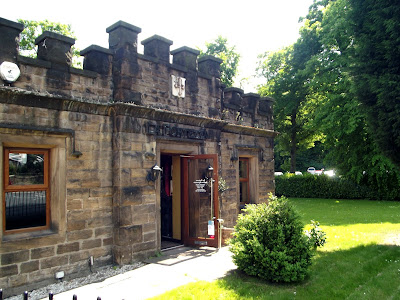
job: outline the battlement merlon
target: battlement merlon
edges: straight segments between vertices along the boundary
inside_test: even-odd
[[[262,97],[254,93],[244,94],[243,90],[235,87],[225,88],[220,84],[221,72],[220,66],[223,60],[212,56],[205,55],[199,58],[200,51],[186,46],[170,51],[173,41],[158,35],[154,35],[142,41],[144,48],[144,54],[137,54],[137,41],[141,28],[119,20],[105,30],[109,35],[109,48],[105,48],[95,45],[90,46],[80,52],[84,59],[82,70],[71,67],[72,57],[71,49],[75,42],[72,38],[55,33],[46,31],[35,40],[38,47],[38,57],[34,59],[18,55],[19,36],[24,28],[22,24],[0,18],[0,62],[7,61],[16,63],[21,69],[21,78],[12,85],[17,87],[65,95],[70,97],[102,102],[132,102],[139,105],[155,105],[166,109],[177,110],[182,109],[187,113],[191,110],[200,111],[195,102],[204,95],[197,94],[199,90],[199,81],[211,94],[204,99],[214,99],[207,105],[214,110],[213,117],[219,116],[225,120],[241,125],[263,128],[271,128],[273,121],[272,115],[273,109],[273,99],[268,97]],[[187,92],[192,101],[181,101],[169,96],[163,100],[168,89],[169,76],[174,73],[187,78]],[[157,78],[147,77],[153,63],[164,65],[161,69],[157,69]],[[177,102],[185,103],[186,107],[171,104]],[[211,115],[205,111],[202,111],[202,115]],[[51,82],[45,79],[51,77]],[[50,70],[56,69],[57,73]],[[172,63],[169,62],[172,55]]]
[[[75,44],[75,39],[53,32],[48,31],[44,31],[40,36],[35,39],[35,43],[38,47],[37,58],[40,59],[51,62],[53,68],[58,68],[68,67],[72,65],[72,57],[73,55],[71,47]]]
[[[153,36],[146,39],[141,42],[141,43],[144,47],[144,54],[145,56],[149,56],[157,59],[163,62],[169,63],[170,59],[170,47],[173,43],[174,42],[170,40],[165,38],[158,35],[153,35]]]
[[[130,24],[120,20],[107,28],[106,31],[109,35],[109,49],[114,50],[128,46],[133,49],[133,51],[137,53],[137,45],[138,35],[141,31],[141,28]]]
[[[2,18],[0,18],[0,35],[1,39],[0,56],[4,60],[16,63],[18,54],[19,42],[19,34],[23,31],[24,27],[22,24],[18,23]]]

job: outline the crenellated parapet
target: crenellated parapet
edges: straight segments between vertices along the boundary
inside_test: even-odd
[[[273,99],[269,97],[262,97],[255,93],[247,93],[246,95],[242,89],[231,87],[224,90],[222,105],[222,118],[230,122],[240,125],[265,129],[273,130]]]
[[[35,41],[37,48],[37,58],[33,59],[19,55],[18,50],[19,37],[24,25],[0,18],[0,63],[4,61],[16,64],[21,72],[20,78],[12,83],[4,81],[4,84],[28,90],[52,94],[81,101],[97,102],[106,104],[115,102],[128,103],[175,112],[223,120],[239,125],[269,129],[273,129],[272,122],[272,100],[253,93],[245,94],[243,90],[236,88],[224,88],[220,83],[222,59],[207,55],[200,57],[200,51],[186,46],[170,51],[173,41],[156,34],[140,42],[144,48],[144,54],[138,53],[138,38],[142,28],[120,21],[105,29],[109,36],[109,48],[92,45],[79,52],[83,59],[83,69],[72,67],[72,47],[75,43],[75,39],[52,32],[45,31]]]

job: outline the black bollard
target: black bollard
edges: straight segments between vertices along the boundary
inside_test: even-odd
[[[49,300],[53,300],[53,294],[51,291],[49,294]]]
[[[77,300],[77,295],[73,295],[73,300]]]
[[[3,300],[3,291],[4,290],[0,289],[0,300]]]
[[[97,297],[97,300],[101,300],[101,297]]]
[[[28,293],[26,290],[23,295],[23,299],[26,300],[28,300]]]

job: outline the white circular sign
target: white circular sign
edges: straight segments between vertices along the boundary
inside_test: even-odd
[[[5,61],[0,65],[0,75],[3,80],[9,82],[15,82],[18,78],[20,75],[20,70],[18,66],[14,63]]]

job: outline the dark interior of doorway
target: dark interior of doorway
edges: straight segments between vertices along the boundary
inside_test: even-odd
[[[182,245],[182,241],[173,238],[173,211],[172,207],[173,203],[173,188],[172,167],[173,169],[172,160],[172,155],[162,154],[161,157],[161,166],[163,170],[161,178],[161,243],[161,250],[171,249]]]

